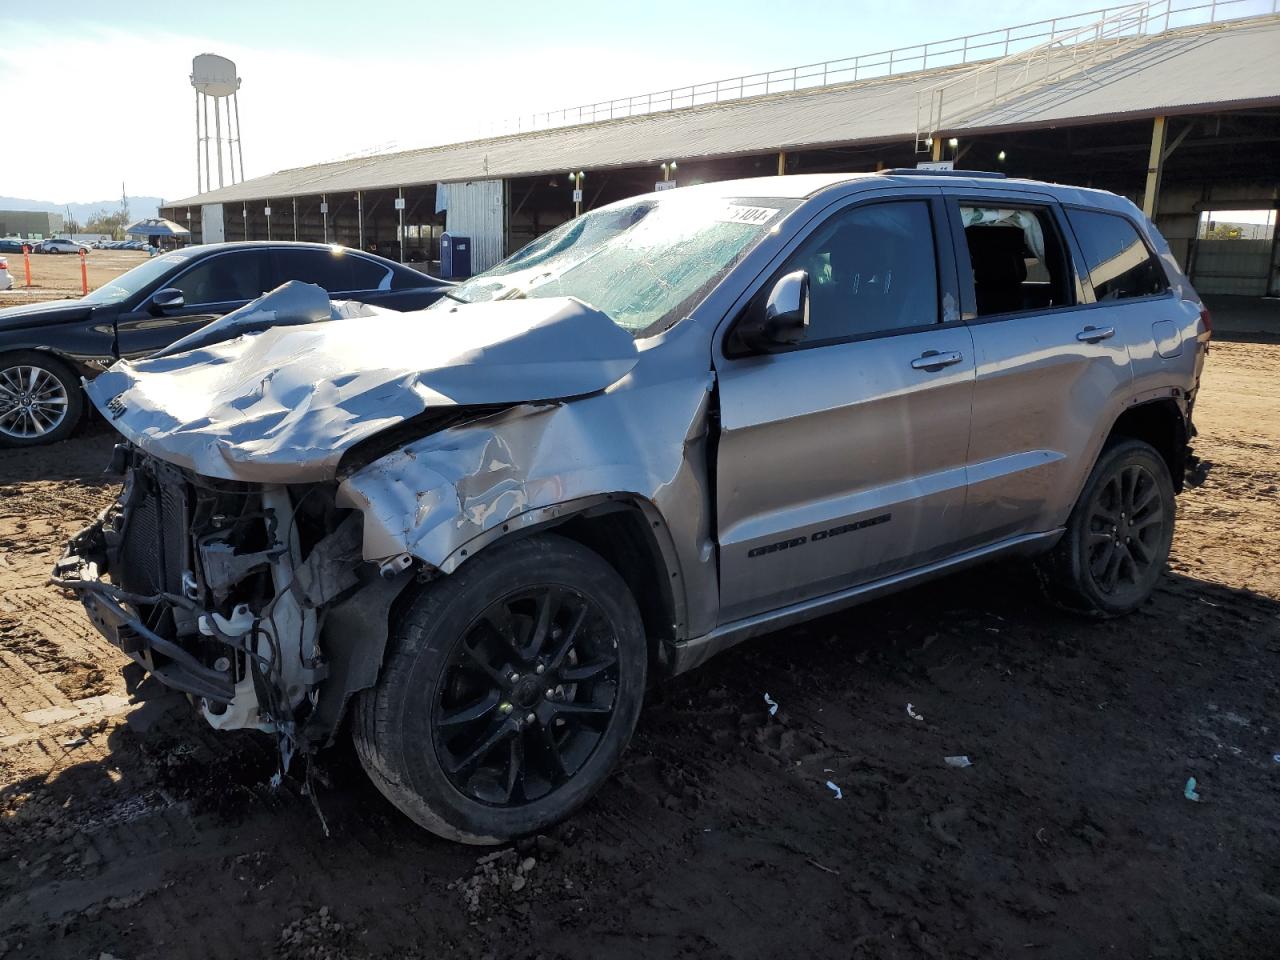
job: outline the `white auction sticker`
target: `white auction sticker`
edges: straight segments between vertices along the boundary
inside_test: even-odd
[[[778,209],[737,205],[731,205],[726,206],[723,214],[717,218],[721,222],[740,223],[759,226],[766,224],[778,213]]]

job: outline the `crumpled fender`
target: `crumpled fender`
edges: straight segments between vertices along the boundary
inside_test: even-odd
[[[363,513],[363,557],[397,570],[410,557],[445,575],[506,535],[557,521],[610,501],[626,501],[640,508],[672,550],[669,575],[683,579],[694,572],[710,575],[714,569],[706,479],[707,411],[711,402],[711,378],[705,367],[705,348],[693,331],[676,329],[665,351],[669,364],[641,365],[604,392],[566,402],[521,405],[422,437],[344,477],[337,491],[337,505]],[[695,589],[714,600],[714,583],[699,579]],[[680,536],[672,539],[667,518],[679,519]]]

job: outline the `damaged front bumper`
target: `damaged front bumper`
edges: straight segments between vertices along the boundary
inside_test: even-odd
[[[113,644],[165,684],[190,696],[210,724],[219,729],[249,728],[276,734],[286,762],[295,751],[312,749],[330,741],[352,694],[376,681],[386,638],[387,613],[412,570],[387,578],[361,559],[362,517],[335,505],[332,484],[289,487],[209,480],[121,444],[114,466],[126,475],[120,497],[95,522],[72,538],[53,571],[52,582],[79,595],[94,626]]]

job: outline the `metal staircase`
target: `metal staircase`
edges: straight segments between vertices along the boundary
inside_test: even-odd
[[[929,153],[939,133],[957,127],[965,121],[1037,88],[1071,77],[1119,57],[1159,30],[1158,21],[1168,21],[1170,0],[1153,0],[1104,11],[1102,17],[1086,25],[1053,33],[1047,41],[1006,56],[980,63],[957,75],[917,92],[916,153]]]

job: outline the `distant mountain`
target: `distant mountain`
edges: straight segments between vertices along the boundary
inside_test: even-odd
[[[0,196],[0,210],[49,212],[66,215],[68,209],[73,218],[83,224],[94,213],[104,209],[114,213],[119,207],[119,198],[86,203],[61,203]],[[129,196],[128,201],[132,220],[157,217],[162,198],[143,196]]]

